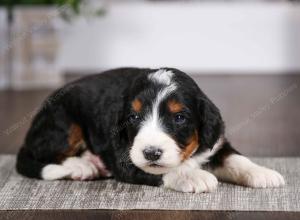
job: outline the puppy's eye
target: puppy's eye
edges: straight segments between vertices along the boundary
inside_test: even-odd
[[[182,114],[176,114],[174,118],[175,123],[177,124],[181,124],[185,123],[186,119],[186,117]]]
[[[141,117],[137,114],[130,114],[128,117],[129,122],[133,123],[138,121],[140,118]]]

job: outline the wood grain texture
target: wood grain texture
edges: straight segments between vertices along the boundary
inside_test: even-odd
[[[92,220],[96,219],[107,220],[140,220],[147,219],[178,220],[220,220],[218,219],[227,220],[237,220],[241,219],[246,220],[263,220],[267,219],[278,220],[284,219],[285,220],[300,220],[300,212],[243,212],[239,211],[235,212],[223,211],[172,211],[150,210],[132,210],[128,211],[112,210],[63,210],[65,211],[57,210],[41,210],[37,211],[0,211],[0,220],[20,220],[18,219],[26,220],[48,220],[52,219],[63,220]]]

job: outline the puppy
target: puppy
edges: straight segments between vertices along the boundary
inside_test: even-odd
[[[34,119],[26,137],[25,142],[17,157],[17,171],[25,176],[47,180],[69,179],[76,180],[87,180],[112,177],[119,181],[156,186],[162,186],[182,192],[210,192],[216,189],[219,180],[251,187],[278,187],[284,185],[284,178],[276,171],[257,165],[234,149],[226,139],[222,118],[218,109],[187,74],[173,68],[149,69],[124,68],[112,70],[96,75],[86,77],[66,85],[52,94],[44,103]]]

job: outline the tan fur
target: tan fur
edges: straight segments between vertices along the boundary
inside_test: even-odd
[[[81,150],[85,147],[85,144],[81,127],[79,125],[75,124],[71,124],[69,131],[68,138],[68,148],[59,155],[57,159],[58,161],[62,161],[66,158],[69,157],[74,156]]]
[[[183,107],[184,107],[182,103],[180,103],[175,100],[171,100],[167,102],[169,103],[167,104],[170,111],[170,112],[175,113],[182,111]]]
[[[133,110],[136,112],[141,112],[142,108],[142,103],[139,99],[135,99],[132,103]]]
[[[181,153],[182,157],[182,160],[185,160],[189,158],[192,154],[192,153],[196,151],[199,146],[199,140],[198,133],[196,130],[191,137],[189,139],[188,143],[185,147]]]

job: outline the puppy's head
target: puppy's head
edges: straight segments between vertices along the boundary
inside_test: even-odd
[[[157,174],[167,173],[173,168],[178,166],[197,152],[201,152],[213,146],[223,131],[223,124],[218,110],[202,92],[190,77],[176,69],[160,69],[144,75],[135,82],[130,90],[126,112],[126,116],[129,123],[126,129],[127,136],[129,141],[130,147],[129,151],[132,162],[138,167],[148,173]]]

